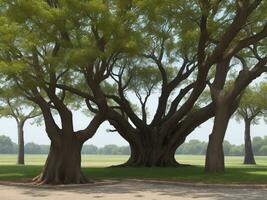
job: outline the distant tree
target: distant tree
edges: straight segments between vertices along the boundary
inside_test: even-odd
[[[177,149],[176,154],[193,155],[204,155],[206,151],[208,144],[207,142],[203,142],[198,140],[191,140],[191,141],[184,143],[181,147]],[[230,142],[225,140],[223,144],[224,150],[224,155],[229,156],[240,156],[244,155],[243,150],[243,145],[238,146],[236,145],[231,144]],[[261,148],[262,144],[261,145],[259,148]],[[262,140],[261,137],[260,139]]]
[[[6,136],[2,135],[0,135],[0,153],[7,154],[13,153],[13,144],[10,138]]]
[[[130,155],[130,148],[131,147],[127,146],[107,145],[101,148],[93,145],[84,145],[82,150],[82,154],[90,155],[94,154],[107,155]],[[176,154],[191,155],[204,155],[208,144],[205,142],[194,139],[181,145],[181,147],[177,149]],[[267,136],[263,137],[254,137],[252,141],[252,145],[255,153],[255,155],[263,156],[267,156]],[[6,136],[0,136],[0,154],[13,153],[17,152],[17,144],[12,142],[10,138]],[[225,140],[223,146],[224,144],[224,154],[227,156],[244,156],[244,145],[234,145],[229,142]],[[50,146],[48,145],[40,145],[33,143],[27,143],[25,146],[25,154],[48,154]]]
[[[110,145],[106,145],[103,147],[99,149],[99,153],[101,154],[110,155],[116,155],[118,151],[118,146],[111,144]]]
[[[118,148],[118,154],[123,155],[130,155],[130,147],[128,146],[122,146]]]
[[[17,154],[18,152],[18,144],[13,142],[13,149],[12,154]]]
[[[240,147],[241,146],[237,146],[233,145],[230,150],[229,155],[232,156],[239,156],[243,155],[242,150]]]
[[[203,143],[197,140],[191,140],[188,144],[188,153],[195,155],[201,155],[206,151],[207,145],[206,143]]]
[[[96,146],[92,145],[84,145],[82,149],[82,154],[97,154],[98,148]]]
[[[41,154],[42,152],[41,146],[37,144],[33,143],[27,143],[25,146],[25,153],[28,154]]]
[[[227,141],[225,140],[223,144],[224,154],[225,155],[230,155],[230,153],[232,146],[229,141]]]
[[[256,155],[260,155],[260,149],[263,145],[267,144],[264,140],[263,138],[259,137],[254,137],[252,141],[252,145],[254,152]]]
[[[202,142],[198,140],[194,139],[195,140],[190,140],[189,142],[185,143],[178,148],[176,152],[176,154],[182,154],[197,155],[201,155],[205,154],[207,146],[207,144],[206,142]]]
[[[261,146],[261,148],[259,150],[259,155],[266,156],[267,154],[267,145],[265,145]]]
[[[245,149],[244,164],[256,164],[253,151],[251,140],[251,124],[257,124],[260,118],[266,115],[267,107],[267,84],[265,83],[260,84],[262,85],[247,88],[244,93],[236,113],[235,115],[238,120],[243,120],[245,125],[245,130],[244,134],[245,142]]]
[[[50,145],[40,145],[41,150],[41,154],[48,154],[49,152]]]
[[[116,145],[112,144],[108,145],[104,145],[106,146],[100,148],[97,150],[97,154],[110,155],[130,155],[130,147],[128,146],[122,146],[120,147]]]
[[[40,109],[38,109],[37,105],[33,104],[25,99],[25,98],[18,96],[17,92],[13,90],[9,90],[2,88],[1,87],[0,94],[0,117],[4,117],[11,118],[15,119],[17,125],[18,137],[18,151],[17,164],[23,164],[25,163],[24,158],[24,126],[27,120],[34,118],[40,115],[41,115],[41,113]]]

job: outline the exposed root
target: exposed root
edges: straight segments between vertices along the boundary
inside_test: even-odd
[[[59,185],[76,184],[84,184],[93,183],[93,181],[90,181],[81,173],[79,178],[75,179],[77,180],[69,179],[67,178],[69,177],[64,177],[63,180],[61,180],[57,177],[52,177],[54,178],[48,177],[44,177],[43,174],[41,174],[32,179],[33,183],[38,186],[41,185]]]
[[[136,162],[127,162],[122,164],[110,166],[109,168],[125,168],[130,167],[128,168],[132,167],[134,168],[141,167],[139,168],[144,167],[178,167],[176,168],[181,167],[190,167],[193,165],[185,164],[181,164],[176,161],[171,161],[173,162],[161,162],[154,164],[150,165],[146,163]]]

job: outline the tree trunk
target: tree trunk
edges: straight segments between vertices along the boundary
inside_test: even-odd
[[[221,173],[219,172],[224,172],[225,166],[224,157],[223,146],[223,142],[225,134],[228,125],[230,114],[229,116],[228,108],[222,104],[219,105],[217,109],[215,116],[215,119],[212,132],[209,137],[209,141],[207,150],[206,154],[205,171],[208,172],[216,172]]]
[[[77,137],[73,134],[72,136],[68,135],[69,136],[62,136],[60,144],[51,144],[50,151],[43,170],[41,174],[33,180],[38,184],[80,184],[87,183],[87,180],[81,171],[81,152],[82,144],[78,141]]]
[[[247,119],[245,121],[245,135],[244,133],[245,141],[245,149],[244,164],[256,164],[254,157],[254,155],[251,142],[251,138],[250,131],[251,121]]]
[[[171,150],[166,146],[160,146],[150,145],[146,146],[130,145],[131,151],[130,157],[128,161],[120,166],[125,167],[174,167],[181,166],[175,159],[175,150]]]
[[[18,135],[18,149],[17,164],[22,165],[26,164],[25,163],[24,158],[24,129],[23,131],[24,124],[23,122],[19,122],[17,125]]]

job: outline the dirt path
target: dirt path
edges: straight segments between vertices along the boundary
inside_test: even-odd
[[[8,186],[0,185],[0,200],[34,200],[38,199],[47,200],[98,200],[96,199],[104,200],[183,200],[189,200],[193,199],[202,200],[252,200],[267,200],[267,189],[248,189],[216,188],[194,187],[189,187],[174,185],[168,185],[138,182],[134,181],[121,181],[117,183],[110,185],[86,186],[71,188],[42,188],[18,186]]]

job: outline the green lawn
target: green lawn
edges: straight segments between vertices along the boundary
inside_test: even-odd
[[[220,183],[249,183],[253,184],[258,183],[263,183],[267,184],[267,157],[256,157],[257,165],[255,166],[246,166],[242,165],[243,157],[226,157],[226,172],[223,174],[206,174],[203,167],[205,156],[197,156],[181,155],[177,156],[177,160],[182,163],[185,163],[193,165],[192,167],[172,168],[105,168],[109,166],[120,164],[127,160],[127,156],[99,155],[86,155],[82,157],[82,164],[84,173],[90,178],[95,179],[120,178],[143,178],[152,179],[173,180],[193,182]],[[29,179],[35,176],[40,172],[46,157],[45,155],[26,155],[26,166],[20,166],[14,165],[16,159],[16,155],[0,155],[0,180],[11,180],[20,181],[24,179]]]

